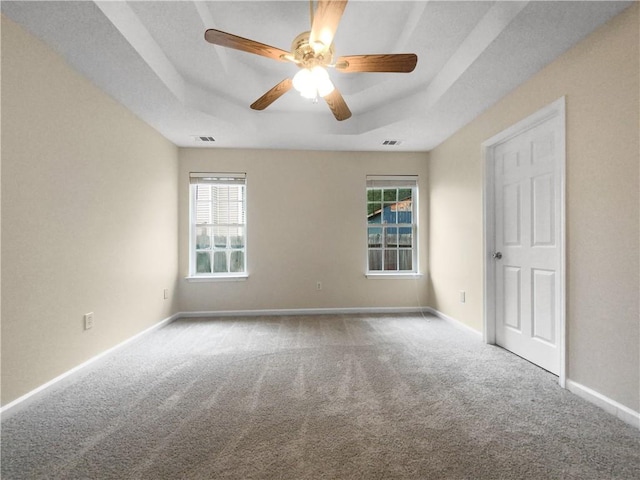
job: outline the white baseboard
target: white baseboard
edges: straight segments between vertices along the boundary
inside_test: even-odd
[[[380,314],[403,313],[415,313],[428,312],[430,307],[346,307],[344,308],[314,308],[290,309],[241,310],[209,311],[197,311],[181,312],[177,314],[178,318],[220,317],[245,316],[280,316],[303,315],[342,314]]]
[[[22,407],[26,406],[44,392],[54,386],[58,386],[71,379],[73,375],[77,374],[82,370],[99,360],[107,356],[144,335],[162,327],[181,317],[179,314],[174,314],[116,345],[110,348],[82,363],[18,398],[0,408],[0,414],[4,415],[18,411]]]
[[[457,328],[473,334],[482,338],[482,333],[465,324],[460,321],[441,312],[431,307],[426,307],[425,312],[429,313],[445,321],[453,326]]]
[[[567,389],[578,396],[594,404],[628,424],[640,429],[640,413],[633,410],[615,401],[596,391],[567,378],[566,383]]]

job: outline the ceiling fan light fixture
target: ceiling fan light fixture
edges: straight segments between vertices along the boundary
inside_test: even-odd
[[[293,87],[305,98],[314,99],[318,96],[324,97],[334,91],[335,88],[329,77],[328,73],[322,66],[316,66],[310,69],[308,68],[301,68],[293,78],[292,83]]]
[[[300,92],[301,96],[304,98],[311,99],[309,100],[314,100],[317,98],[318,94],[317,90],[314,88],[309,88],[311,89],[304,90]]]
[[[305,92],[309,92],[315,89],[315,83],[311,71],[307,68],[301,68],[294,76],[292,80],[292,84],[294,88],[304,96],[305,96]]]
[[[328,72],[323,67],[319,66],[314,66],[311,71],[319,96],[324,97],[333,92],[335,88],[333,84],[330,79]]]

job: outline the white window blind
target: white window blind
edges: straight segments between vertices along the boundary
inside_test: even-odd
[[[398,188],[402,187],[411,188],[417,188],[418,182],[418,176],[409,175],[393,176],[367,175],[367,188],[378,188],[393,187]]]
[[[246,181],[246,173],[226,173],[222,174],[204,173],[192,173],[190,175],[190,184],[206,184],[229,185],[245,185]]]

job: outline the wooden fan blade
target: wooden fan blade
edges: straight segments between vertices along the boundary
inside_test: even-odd
[[[292,79],[287,78],[272,88],[252,104],[250,107],[255,110],[263,110],[285,93],[289,91],[292,87]]]
[[[212,29],[208,29],[205,33],[205,40],[213,44],[235,49],[263,56],[277,60],[287,61],[281,55],[288,55],[289,52],[264,44],[218,30]]]
[[[323,97],[337,120],[340,121],[350,118],[352,114],[347,105],[343,97],[336,87],[331,93],[324,97]]]
[[[313,20],[309,41],[312,46],[317,42],[321,42],[327,48],[332,44],[337,28],[347,3],[347,0],[319,0],[318,5]]]
[[[417,56],[414,54],[377,54],[375,55],[358,55],[341,57],[337,59],[335,66],[336,69],[343,72],[389,72],[408,73],[413,71],[417,63]]]

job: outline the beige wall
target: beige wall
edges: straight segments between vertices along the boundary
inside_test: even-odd
[[[172,314],[177,269],[177,148],[68,67],[54,52],[2,16],[2,283],[2,404],[11,401]],[[95,327],[83,332],[83,313],[95,312]],[[163,300],[163,288],[172,290],[171,300]]]
[[[374,307],[414,307],[427,305],[426,276],[416,280],[375,280],[365,278],[366,258],[366,217],[365,178],[367,174],[419,174],[420,200],[420,237],[426,246],[427,191],[426,172],[428,155],[424,153],[371,153],[240,150],[180,149],[180,226],[180,274],[183,278],[188,272],[188,175],[190,171],[238,171],[247,173],[247,202],[248,230],[247,253],[249,277],[246,281],[197,283],[180,279],[181,311],[202,311]],[[426,248],[420,251],[420,265],[423,272],[427,269]],[[317,280],[323,283],[322,291],[315,290]]]
[[[640,410],[639,219],[639,90],[639,7],[635,4],[577,45],[431,152],[429,167],[430,189],[430,263],[431,270],[430,301],[435,308],[480,330],[483,307],[482,194],[481,142],[565,95],[567,104],[567,280],[568,378],[597,391],[636,411]],[[458,290],[467,289],[469,303],[462,305],[457,302]]]

